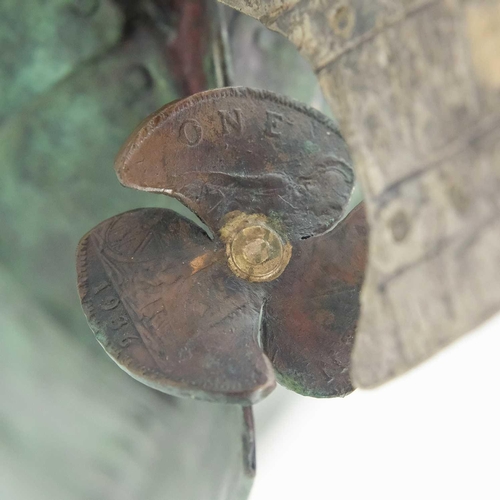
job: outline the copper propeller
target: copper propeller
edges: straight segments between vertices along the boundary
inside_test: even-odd
[[[127,187],[166,194],[180,200],[202,220],[210,232],[171,210],[146,208],[128,212],[106,220],[83,237],[78,248],[78,282],[83,309],[99,342],[118,365],[141,382],[170,394],[231,403],[252,404],[271,393],[277,381],[298,393],[318,397],[344,396],[353,390],[349,377],[349,362],[359,310],[359,292],[363,280],[367,243],[367,227],[362,205],[342,220],[355,182],[347,148],[335,125],[328,118],[306,106],[269,92],[240,88],[227,88],[204,92],[170,104],[148,117],[127,140],[114,165],[120,182]]]

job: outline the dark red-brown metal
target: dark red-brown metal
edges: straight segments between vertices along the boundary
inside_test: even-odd
[[[115,167],[121,183],[129,187],[168,194],[177,198],[191,209],[216,233],[225,224],[224,216],[233,211],[274,215],[284,225],[284,229],[292,242],[320,234],[333,226],[342,217],[354,184],[354,176],[346,146],[333,122],[312,108],[269,92],[242,88],[224,88],[200,93],[167,106],[150,116],[129,139],[118,156]]]
[[[205,69],[205,59],[209,54],[210,24],[210,17],[208,13],[207,0],[157,0],[157,2],[168,6],[170,15],[176,15],[178,19],[176,33],[167,46],[168,53],[170,57],[172,70],[181,86],[184,95],[190,95],[204,90],[208,87]]]
[[[285,385],[304,395],[333,397],[345,395],[351,386],[348,369],[359,311],[359,295],[364,276],[367,252],[367,225],[363,204],[353,210],[344,221],[331,231],[319,237],[307,239],[299,244],[290,263],[279,280],[275,282],[276,290],[270,293],[264,309],[262,343],[265,352],[271,361],[280,381]]]
[[[259,347],[255,335],[263,297],[261,290],[254,291],[246,281],[238,279],[227,266],[223,247],[219,242],[210,240],[204,231],[172,211],[161,209],[141,209],[114,217],[102,223],[83,239],[79,248],[79,269],[80,291],[89,322],[99,341],[110,355],[131,375],[150,386],[179,396],[192,395],[213,400],[253,401],[268,394],[274,387],[272,368]]]
[[[176,197],[194,211],[213,233],[211,238],[203,229],[172,211],[161,209],[143,209],[119,215],[102,223],[82,239],[78,253],[79,288],[84,310],[99,342],[123,369],[148,385],[171,394],[249,405],[265,397],[275,386],[275,372],[280,382],[299,393],[319,397],[343,396],[352,390],[348,370],[359,306],[367,243],[366,222],[363,207],[358,207],[341,223],[355,181],[346,147],[332,121],[308,107],[268,92],[231,88],[206,92],[171,104],[146,119],[125,144],[116,161],[117,174],[123,185]]]

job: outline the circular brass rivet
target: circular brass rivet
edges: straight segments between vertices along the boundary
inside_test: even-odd
[[[291,246],[272,228],[266,224],[264,216],[246,216],[244,214],[231,223],[231,231],[226,237],[226,252],[229,266],[236,275],[244,279],[255,282],[262,282],[274,280],[283,272],[291,257]]]

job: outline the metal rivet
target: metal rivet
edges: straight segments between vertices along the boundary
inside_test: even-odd
[[[290,259],[291,253],[291,247],[276,231],[267,224],[265,216],[240,214],[229,222],[221,232],[226,242],[226,252],[229,266],[236,275],[249,281],[258,282],[272,281],[282,274]]]

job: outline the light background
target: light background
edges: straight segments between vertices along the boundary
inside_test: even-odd
[[[301,397],[282,389],[256,407],[257,441],[257,476],[250,500],[369,499],[399,500],[426,499],[500,499],[499,451],[500,447],[500,406],[498,400],[498,385],[500,381],[500,315],[412,371],[373,391],[357,391],[345,399],[317,400]],[[285,409],[271,424],[262,428],[259,423],[273,403],[274,396]]]

